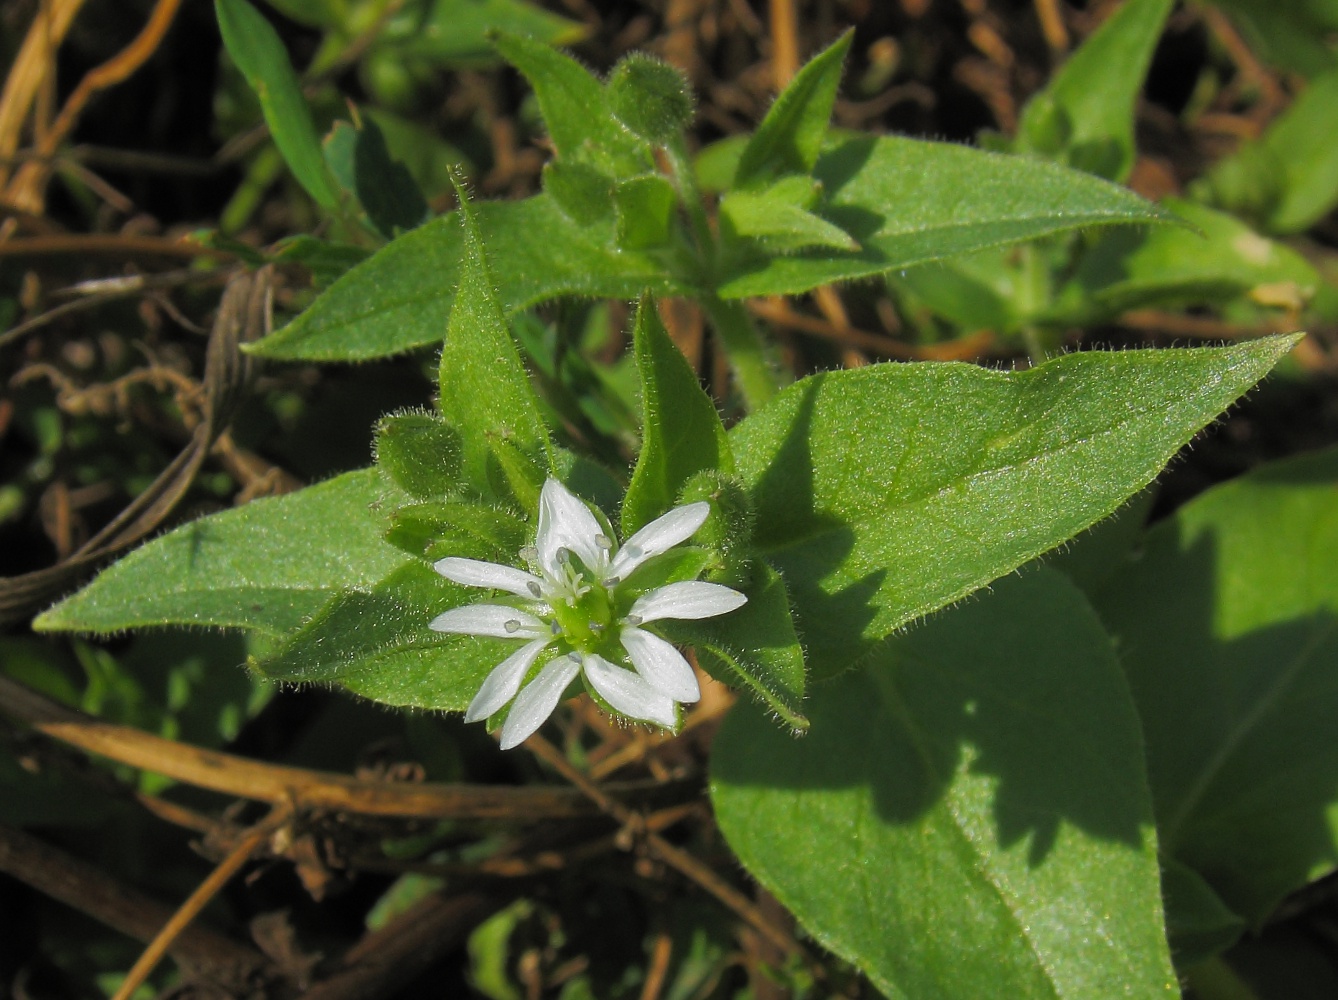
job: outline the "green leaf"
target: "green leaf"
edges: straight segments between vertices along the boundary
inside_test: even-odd
[[[1127,177],[1134,161],[1134,111],[1152,56],[1174,0],[1127,0],[1094,32],[1053,77],[1045,89],[1032,98],[1022,112],[1016,145],[1019,151],[1037,153],[1119,182]]]
[[[451,607],[471,603],[479,592],[452,584],[436,574],[428,564],[416,560],[406,564],[368,591],[349,591],[338,597],[269,655],[252,666],[266,677],[297,681],[336,681],[367,697],[388,704],[453,711],[464,710],[492,668],[516,648],[512,642],[438,633],[427,628],[433,617]]]
[[[603,84],[576,60],[535,40],[500,32],[494,39],[494,44],[501,55],[525,76],[534,90],[545,125],[560,157],[576,159],[590,164],[617,178],[635,175],[653,169],[654,164],[647,146],[622,127],[614,116]]]
[[[1245,928],[1245,922],[1228,908],[1198,873],[1172,858],[1163,858],[1161,863],[1163,892],[1166,910],[1167,929],[1174,960],[1178,968],[1183,970],[1223,951],[1239,939]]]
[[[1266,302],[1281,298],[1303,303],[1314,295],[1322,280],[1307,259],[1291,248],[1261,236],[1234,217],[1188,201],[1169,199],[1165,206],[1197,228],[1161,227],[1145,232],[1127,229],[1110,232],[1083,256],[1072,278],[1061,288],[1045,319],[1068,323],[1096,322],[1137,307],[1171,304],[1218,304],[1247,295]]]
[[[409,412],[384,417],[377,428],[375,450],[378,465],[389,479],[411,496],[424,500],[438,500],[456,494],[460,485],[461,441],[459,432],[435,414],[423,412]]]
[[[385,518],[374,509],[394,496],[375,469],[363,469],[282,497],[263,499],[186,524],[150,542],[101,572],[88,586],[38,617],[33,626],[40,631],[72,631],[104,633],[158,625],[185,625],[234,627],[278,634],[294,629],[340,591],[369,589],[405,560],[403,554],[381,538]]]
[[[318,204],[329,210],[337,210],[340,204],[338,188],[328,169],[313,120],[296,75],[280,38],[265,18],[244,0],[215,0],[215,10],[223,40],[229,54],[259,98],[264,117],[276,144],[296,179]]]
[[[796,204],[788,192],[776,192],[777,185],[764,191],[736,191],[727,193],[721,200],[719,209],[722,235],[726,240],[747,239],[756,240],[768,251],[779,254],[814,247],[851,251],[860,249],[845,231],[810,211],[808,206]],[[811,184],[807,178],[796,178]]]
[[[588,33],[585,26],[522,0],[433,0],[425,19],[412,3],[398,16],[391,16],[380,42],[396,53],[421,57],[447,68],[482,67],[496,65],[496,51],[488,37],[499,28],[551,45],[568,45],[581,41]]]
[[[736,426],[729,435],[740,473],[756,504],[755,548],[785,576],[813,674],[821,678],[845,667],[895,629],[970,593],[1107,516],[1156,475],[1178,448],[1266,373],[1298,338],[1280,337],[1219,349],[1073,354],[1018,374],[953,363],[888,364],[812,376],[783,391],[766,408]]]
[[[499,434],[542,465],[553,469],[552,447],[537,400],[498,300],[477,221],[462,192],[459,224],[464,230],[464,264],[440,362],[438,405],[447,420],[462,437],[462,478],[483,495],[505,495],[509,490],[489,439]]]
[[[1338,30],[1338,7],[1329,0],[1309,0],[1305,2],[1280,5],[1273,0],[1213,0],[1215,5],[1229,11],[1249,42],[1251,50],[1276,67],[1308,76],[1313,76],[1338,66],[1338,60],[1331,42],[1334,32]]]
[[[965,604],[890,642],[865,669],[815,687],[807,705],[813,728],[797,741],[751,711],[737,709],[727,717],[712,753],[712,802],[723,833],[749,872],[781,901],[822,944],[861,969],[892,1000],[957,1000],[980,998],[1179,998],[1161,922],[1157,858],[1137,720],[1107,636],[1082,596],[1055,573],[1043,571],[1002,582],[985,598]]]
[[[1256,218],[1265,230],[1282,235],[1304,231],[1325,216],[1338,202],[1338,146],[1332,139],[1338,128],[1338,67],[1314,78],[1283,115],[1278,118],[1259,139],[1242,146],[1234,155],[1218,163],[1191,191],[1197,196],[1202,196],[1220,206]]]
[[[1269,465],[1204,494],[1149,531],[1140,552],[1095,597],[1096,608],[1119,641],[1120,654],[1143,721],[1155,805],[1165,853],[1198,872],[1229,907],[1257,924],[1284,895],[1338,865],[1338,757],[1331,731],[1338,704],[1334,679],[1338,656],[1338,450]]]
[[[463,239],[457,212],[436,219],[394,241],[336,283],[295,320],[250,348],[257,355],[279,359],[328,361],[376,358],[439,342],[448,323],[461,273]],[[604,246],[564,213],[549,197],[543,195],[517,202],[484,202],[474,208],[491,257],[506,265],[495,272],[498,296],[508,312],[566,295],[633,299],[647,289],[658,295],[687,295],[692,292],[666,272],[663,264],[649,255]]]
[[[451,555],[493,562],[511,562],[531,533],[527,521],[514,510],[459,499],[434,501],[399,507],[391,513],[386,539],[407,553],[433,561]]]
[[[552,160],[545,164],[542,173],[543,190],[570,220],[587,229],[602,221],[612,219],[614,184],[611,178],[594,168],[578,161]]]
[[[633,334],[636,365],[641,379],[643,414],[642,447],[621,510],[621,532],[626,538],[672,507],[689,478],[704,470],[717,470],[727,474],[733,472],[733,460],[728,439],[712,399],[703,390],[695,372],[664,329],[652,299],[643,296],[638,309]]]
[[[693,622],[661,622],[664,633],[678,643],[695,648],[700,665],[717,679],[733,687],[744,688],[766,712],[796,735],[808,729],[809,721],[801,711],[805,690],[805,670],[803,649],[796,634],[784,581],[771,567],[757,565],[751,585],[743,587],[749,603],[723,617]]]
[[[743,151],[734,175],[732,187],[736,189],[757,189],[786,174],[808,174],[812,172],[827,131],[845,58],[854,34],[852,29],[846,31],[837,41],[806,64],[779,96]]]
[[[717,289],[726,298],[799,293],[830,282],[854,279],[987,248],[1096,225],[1171,221],[1163,212],[1127,190],[1086,174],[1041,161],[980,151],[957,145],[891,137],[857,136],[826,147],[813,172],[827,196],[822,216],[847,233],[861,247],[857,252],[810,251],[778,258],[765,255],[733,260]]]
[[[318,288],[327,287],[353,267],[367,259],[370,252],[364,248],[342,243],[334,243],[304,234],[301,234],[279,241],[272,259],[280,261],[293,261],[306,267],[311,274],[313,285]]]
[[[325,140],[324,155],[333,175],[342,188],[357,198],[373,227],[388,239],[419,226],[430,217],[428,206],[414,179],[404,165],[392,159],[382,132],[371,118],[364,118],[357,127],[347,122],[339,121]]]

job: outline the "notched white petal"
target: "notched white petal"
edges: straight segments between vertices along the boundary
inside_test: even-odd
[[[494,714],[515,697],[528,671],[542,650],[548,646],[550,641],[546,639],[536,639],[510,655],[490,672],[467,709],[464,719],[466,723],[485,720]]]
[[[649,558],[662,553],[686,540],[697,532],[710,514],[710,505],[706,502],[696,502],[675,508],[643,527],[627,540],[612,561],[610,571],[615,577],[624,578]]]
[[[564,656],[559,656],[544,667],[536,678],[518,694],[502,728],[500,744],[504,750],[517,746],[535,732],[553,712],[568,684],[577,676],[581,668]]]
[[[451,609],[438,616],[429,623],[429,628],[438,632],[502,638],[529,639],[548,636],[548,629],[544,622],[534,616],[514,608],[502,605],[476,604]]]
[[[748,601],[744,594],[722,585],[699,581],[684,581],[657,588],[642,595],[633,603],[628,616],[646,622],[667,619],[695,620],[722,615],[737,609]]]
[[[587,568],[598,574],[602,573],[607,561],[607,555],[600,547],[597,540],[602,533],[601,525],[584,503],[555,479],[547,479],[541,491],[536,545],[540,565],[550,577],[560,578],[562,574],[560,552],[565,548],[578,555]]]
[[[691,666],[672,644],[647,631],[629,627],[621,631],[620,640],[637,672],[653,687],[677,702],[687,704],[699,701],[701,694],[699,684]]]
[[[599,656],[588,653],[584,658],[585,675],[595,689],[613,709],[631,718],[653,722],[671,729],[677,722],[674,700],[651,686],[645,679],[634,673],[616,666]]]
[[[499,589],[530,599],[536,598],[535,587],[541,587],[542,581],[532,574],[510,566],[460,557],[447,557],[436,562],[433,567],[440,575],[454,582],[466,586]]]

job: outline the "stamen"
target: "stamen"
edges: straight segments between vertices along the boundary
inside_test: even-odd
[[[536,598],[542,598],[542,590],[539,584],[532,581],[527,583],[527,588],[532,595]]]
[[[557,561],[561,564],[566,565],[570,563],[572,553],[567,547],[563,546],[558,548],[556,554]]]
[[[613,543],[611,539],[602,533],[595,536],[595,540],[597,547],[605,551],[609,551],[613,548]]]
[[[504,628],[507,633],[515,633],[519,631],[523,624],[517,619],[506,620],[504,624]]]
[[[615,588],[621,581],[621,577],[615,575],[609,577],[602,581],[602,585],[607,589]]]
[[[591,622],[588,624],[589,630],[597,635],[603,632],[605,628],[604,624],[597,622]]]
[[[562,628],[560,624],[557,620],[553,620],[550,624],[550,630],[552,635],[556,637],[562,635]]]
[[[641,625],[644,619],[641,615],[630,614],[624,617],[624,623],[633,627]]]
[[[535,563],[538,559],[538,549],[534,546],[525,546],[520,549],[518,553],[520,559],[528,563]]]
[[[571,650],[567,655],[570,660],[578,665],[582,663],[582,659],[580,653]]]

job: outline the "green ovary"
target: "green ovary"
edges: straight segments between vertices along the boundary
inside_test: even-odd
[[[561,628],[564,637],[573,648],[594,653],[611,635],[614,622],[614,608],[607,590],[601,584],[592,584],[588,590],[573,602],[557,601],[552,603],[553,617]]]

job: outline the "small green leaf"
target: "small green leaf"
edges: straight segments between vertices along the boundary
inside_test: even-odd
[[[1338,67],[1314,78],[1285,113],[1278,118],[1260,138],[1241,147],[1234,155],[1220,162],[1190,191],[1224,208],[1256,218],[1267,231],[1279,234],[1301,233],[1326,215],[1338,202],[1338,146],[1332,138],[1338,128]]]
[[[435,414],[423,412],[411,412],[387,416],[377,427],[375,448],[378,465],[389,479],[411,496],[425,500],[443,499],[456,493],[459,487],[461,454],[460,433]]]
[[[644,53],[634,52],[623,57],[613,69],[606,86],[610,109],[619,122],[633,134],[653,145],[664,145],[691,121],[694,111],[694,101],[688,81],[683,71]]]
[[[447,420],[462,437],[462,476],[470,486],[488,496],[505,489],[505,476],[499,479],[490,436],[501,434],[531,458],[552,469],[553,461],[551,444],[537,401],[498,300],[475,215],[461,192],[460,224],[464,231],[464,266],[440,361],[439,406]]]
[[[796,634],[784,581],[771,567],[757,565],[752,583],[743,588],[749,603],[721,618],[690,622],[661,622],[666,634],[676,642],[695,648],[700,665],[717,679],[733,687],[741,687],[774,718],[796,735],[808,730],[809,721],[801,711],[806,683],[803,649]]]
[[[1038,153],[1109,179],[1123,181],[1134,164],[1134,111],[1152,56],[1174,0],[1127,0],[1095,31],[1052,78],[1047,87],[1028,102],[1019,121],[1017,150]]]
[[[365,469],[280,497],[259,500],[184,525],[148,543],[100,573],[88,586],[38,617],[33,626],[41,631],[74,631],[104,633],[158,625],[184,625],[234,627],[279,634],[297,627],[340,591],[368,589],[405,560],[401,552],[381,539],[385,516],[374,509],[394,495],[375,469]]]
[[[357,198],[373,227],[388,239],[419,226],[431,216],[427,204],[412,176],[404,165],[392,159],[381,131],[371,118],[364,118],[357,127],[347,122],[338,122],[325,140],[324,155],[333,175],[342,188]]]
[[[827,131],[845,58],[854,34],[853,29],[847,31],[833,44],[806,64],[779,96],[743,151],[734,175],[732,187],[741,190],[757,189],[786,174],[808,174],[812,172]]]
[[[1338,866],[1338,761],[1331,732],[1338,705],[1334,666],[1338,661],[1338,451],[1331,450],[1270,465],[1203,494],[1149,531],[1140,550],[1095,597],[1094,604],[1114,634],[1143,722],[1154,799],[1164,852],[1200,874],[1228,907],[1254,924],[1263,920],[1283,896]]]
[[[719,207],[722,235],[726,241],[742,238],[756,241],[767,251],[779,254],[810,248],[827,248],[845,251],[859,250],[858,244],[841,228],[785,198],[773,197],[769,191],[738,191],[726,193]]]
[[[364,248],[342,243],[334,243],[304,234],[300,234],[278,242],[273,260],[296,262],[307,268],[311,275],[313,285],[318,288],[327,287],[355,266],[368,258],[370,252]],[[264,263],[263,257],[259,263]]]
[[[704,470],[717,470],[727,474],[733,472],[733,460],[728,439],[712,399],[704,391],[696,375],[660,322],[653,299],[643,296],[638,309],[633,333],[635,357],[642,388],[643,421],[642,446],[622,507],[621,529],[625,538],[670,509],[690,477]]]
[[[215,11],[224,43],[230,55],[259,99],[264,116],[276,144],[296,179],[319,205],[335,211],[341,203],[338,188],[328,169],[313,120],[296,75],[280,38],[265,18],[245,0],[215,0]]]
[[[1040,160],[979,151],[958,145],[890,137],[855,136],[826,147],[813,172],[827,196],[822,216],[848,234],[861,248],[856,252],[813,250],[786,256],[759,255],[732,260],[717,289],[721,296],[729,299],[763,295],[796,294],[833,281],[849,280],[1038,237],[1098,225],[1171,221],[1169,216],[1127,190],[1089,175]]]
[[[613,216],[613,181],[607,175],[588,165],[578,161],[552,160],[545,164],[542,173],[543,190],[572,222],[587,228]]]
[[[617,241],[619,247],[634,250],[640,250],[663,247],[669,243],[678,202],[677,193],[668,179],[658,174],[646,174],[620,181],[613,192],[617,213]]]
[[[783,391],[767,407],[737,425],[729,435],[740,473],[756,504],[755,550],[784,574],[815,677],[842,670],[903,624],[959,599],[1105,517],[1156,475],[1180,446],[1270,370],[1297,338],[1280,337],[1219,349],[1073,354],[1015,374],[950,363],[890,364],[812,376]]]
[[[728,715],[712,749],[712,801],[721,829],[748,872],[778,898],[817,940],[861,970],[891,1000],[1179,998],[1162,925],[1156,850],[1138,724],[1108,638],[1089,605],[1056,573],[1044,571],[1003,581],[988,595],[947,612],[885,646],[865,669],[814,687],[807,706],[813,726],[797,741],[743,705]]]
[[[1239,939],[1246,926],[1243,919],[1228,909],[1204,879],[1196,872],[1172,858],[1163,858],[1161,862],[1163,893],[1165,903],[1168,935],[1175,964],[1182,970],[1221,953]]]
[[[604,87],[599,80],[574,59],[535,40],[507,33],[498,33],[493,42],[502,56],[525,76],[533,88],[549,135],[560,157],[580,160],[618,178],[644,173],[654,167],[648,147],[621,126],[614,117]]]
[[[1166,206],[1195,226],[1198,232],[1178,227],[1161,227],[1145,233],[1129,230],[1112,231],[1083,256],[1074,275],[1059,292],[1046,318],[1065,323],[1097,322],[1133,308],[1166,304],[1220,304],[1246,295],[1264,303],[1280,299],[1295,303],[1298,308],[1314,295],[1322,279],[1306,258],[1289,247],[1259,235],[1234,217],[1191,202],[1169,199]]]
[[[279,359],[327,361],[370,359],[440,342],[447,327],[460,278],[464,243],[458,212],[438,218],[397,239],[343,277],[292,322],[250,348],[257,355]],[[633,299],[647,289],[660,296],[691,294],[691,290],[667,272],[663,263],[648,255],[604,245],[562,211],[550,197],[543,195],[521,201],[484,202],[474,208],[492,258],[507,263],[494,274],[502,307],[509,312],[566,295]]]

